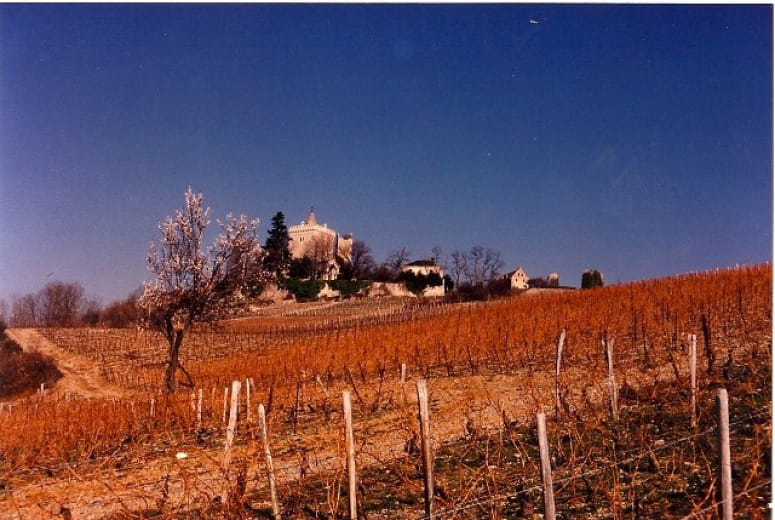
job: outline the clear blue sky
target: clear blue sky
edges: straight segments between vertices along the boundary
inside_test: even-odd
[[[584,268],[600,268],[609,283],[771,260],[773,227],[772,6],[502,5],[1,5],[0,10],[0,297],[36,291],[50,280],[77,281],[104,303],[124,297],[149,276],[144,263],[149,241],[157,238],[156,223],[181,206],[187,185],[203,193],[215,216],[244,213],[262,220],[262,241],[274,212],[283,210],[289,223],[301,222],[313,204],[320,221],[369,243],[379,262],[393,249],[406,245],[416,258],[427,257],[435,244],[447,251],[481,245],[500,249],[507,270],[522,265],[532,277],[558,271],[561,283],[578,286]]]

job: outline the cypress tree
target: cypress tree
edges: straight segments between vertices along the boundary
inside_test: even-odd
[[[288,271],[291,261],[291,256],[289,248],[290,239],[287,227],[284,220],[284,214],[279,211],[272,218],[271,225],[265,245],[266,255],[264,259],[264,264],[267,272],[277,279],[284,277]]]

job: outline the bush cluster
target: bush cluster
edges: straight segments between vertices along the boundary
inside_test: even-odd
[[[295,296],[298,302],[305,302],[314,301],[317,297],[318,294],[322,289],[325,283],[324,281],[311,279],[309,280],[299,280],[301,279],[291,277],[281,280],[279,284],[281,288],[285,289]]]
[[[328,284],[332,289],[339,292],[344,300],[350,298],[361,290],[369,286],[372,282],[364,280],[352,280],[336,279],[338,280],[329,281]]]
[[[42,385],[50,386],[63,376],[51,358],[36,352],[24,353],[20,346],[3,334],[0,338],[0,398],[4,398],[32,393]]]
[[[508,279],[494,279],[485,284],[475,284],[466,283],[460,284],[455,291],[447,294],[447,300],[452,302],[481,301],[505,297],[513,294],[511,287],[511,281]]]
[[[398,276],[397,281],[404,282],[407,288],[414,294],[419,295],[428,287],[437,287],[442,285],[443,281],[441,277],[438,273],[429,273],[428,275],[416,274],[410,271],[405,271]]]

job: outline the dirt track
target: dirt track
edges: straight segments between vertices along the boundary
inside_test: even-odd
[[[35,329],[16,329],[6,329],[6,335],[20,345],[25,352],[38,352],[54,359],[58,368],[63,375],[52,390],[53,395],[69,395],[87,398],[123,398],[130,397],[130,393],[105,381],[100,374],[100,370],[96,363],[86,358],[72,353],[60,348],[45,338]]]

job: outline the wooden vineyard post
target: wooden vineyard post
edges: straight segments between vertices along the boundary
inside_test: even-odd
[[[297,429],[298,415],[301,404],[301,387],[302,383],[300,379],[297,383],[296,390],[295,403],[293,409],[293,433],[295,434]]]
[[[240,411],[240,393],[239,395],[240,390],[237,391],[236,406],[236,417],[239,417]],[[234,403],[234,398],[232,395],[232,400]],[[241,384],[240,382],[240,387],[238,388],[241,388]]]
[[[719,444],[719,463],[720,501],[720,516],[721,520],[733,520],[733,514],[732,466],[731,461],[728,405],[728,395],[727,390],[719,387],[717,396],[718,400]]]
[[[431,450],[430,427],[430,423],[428,403],[428,394],[425,380],[419,380],[416,384],[418,400],[422,455],[423,459],[424,479],[425,517],[429,520],[434,519],[433,510],[434,495],[433,474],[433,459]]]
[[[696,393],[697,389],[696,378],[696,334],[689,334],[689,352],[690,360],[689,358],[690,376],[691,398],[691,411],[690,409],[691,417],[691,427],[693,428],[697,426],[696,406]]]
[[[197,417],[197,430],[201,430],[202,426],[202,417],[203,395],[203,391],[200,387],[197,392],[197,407],[196,411]]]
[[[228,387],[224,388],[223,410],[223,417],[222,421],[225,425],[226,423],[228,404],[228,397],[229,391]]]
[[[264,451],[268,482],[269,480],[270,495],[274,520],[280,520],[281,516],[280,515],[279,503],[277,495],[273,464],[268,439],[265,410],[263,404],[258,404],[258,410],[259,420]]]
[[[250,378],[246,378],[245,382],[246,398],[246,422],[249,423],[250,421],[250,401],[251,391]]]
[[[608,379],[613,420],[618,422],[618,390],[615,376],[613,360],[613,352],[614,340],[606,338],[603,342],[606,350],[608,365]]]
[[[192,417],[192,421],[190,422],[194,422],[196,417],[196,391],[192,391],[190,395],[189,403],[190,415]]]
[[[545,520],[555,520],[556,518],[553,490],[551,462],[546,431],[545,415],[542,411],[537,414],[537,427],[541,467],[541,476],[543,489]]]
[[[354,440],[352,426],[352,412],[350,391],[345,390],[343,393],[343,411],[345,423],[345,437],[348,480],[349,516],[350,520],[357,520],[357,498],[356,494],[357,490],[356,473],[354,451]]]
[[[559,420],[560,406],[560,384],[559,380],[561,368],[562,353],[566,334],[566,330],[562,330],[558,341],[556,353],[555,389],[555,418]]]
[[[400,390],[402,402],[403,407],[407,405],[406,397],[406,387],[405,385],[407,373],[407,368],[406,363],[401,363],[400,382]]]
[[[241,384],[240,381],[233,381],[231,391],[231,403],[229,416],[229,420],[226,433],[224,463],[224,470],[228,472],[228,466],[230,462],[231,454],[231,449],[233,442],[237,423],[238,405]]]

